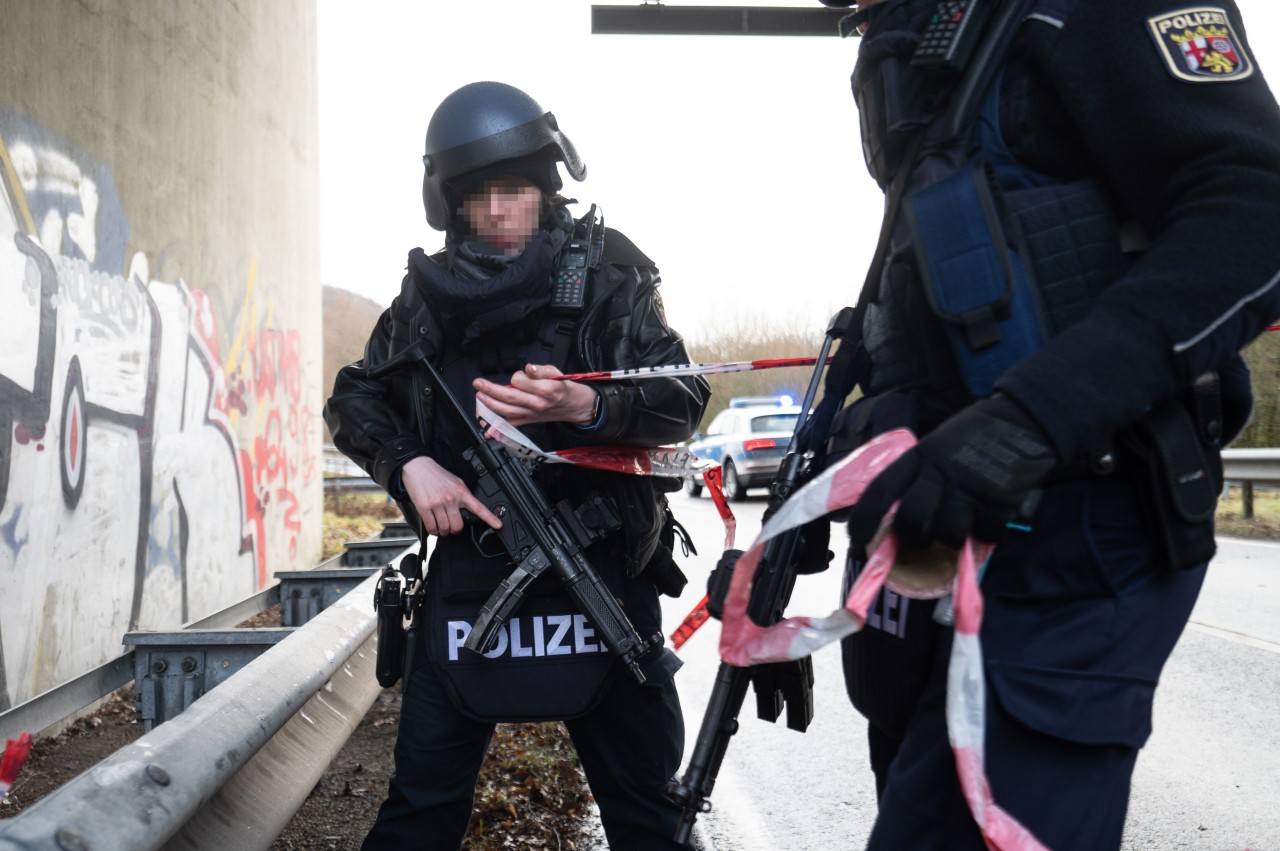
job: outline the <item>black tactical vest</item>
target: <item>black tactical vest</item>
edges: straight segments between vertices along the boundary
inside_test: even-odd
[[[1122,274],[1127,264],[1113,207],[1099,186],[1089,181],[1069,182],[1032,170],[1013,156],[1000,133],[1004,54],[1017,26],[1029,15],[1051,13],[1063,0],[1009,0],[1013,26],[986,35],[994,43],[989,54],[974,60],[962,76],[911,65],[912,56],[936,4],[927,0],[890,0],[871,19],[852,78],[869,172],[886,188],[903,168],[909,169],[884,263],[863,317],[863,344],[870,363],[860,380],[867,395],[918,389],[952,394],[955,408],[989,393],[1001,373],[1083,316],[1094,297]]]

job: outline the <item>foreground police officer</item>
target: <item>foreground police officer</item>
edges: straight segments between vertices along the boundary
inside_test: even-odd
[[[669,379],[589,385],[550,379],[560,373],[689,362],[681,338],[665,324],[654,263],[617,230],[603,231],[603,259],[587,281],[586,300],[553,299],[553,276],[585,270],[564,248],[586,239],[592,213],[576,224],[560,195],[559,161],[579,181],[586,167],[552,115],[516,87],[483,81],[459,88],[438,106],[427,129],[423,193],[428,223],[445,234],[445,249],[432,256],[414,248],[400,294],[375,326],[361,361],[340,371],[324,413],[335,443],[393,495],[422,537],[435,536],[422,603],[410,632],[402,711],[390,789],[364,849],[457,849],[469,820],[474,787],[496,721],[566,719],[613,849],[671,849],[678,812],[662,790],[677,770],[683,749],[683,722],[674,683],[675,657],[647,666],[648,680],[641,686],[624,671],[548,570],[483,657],[462,646],[480,606],[510,567],[463,511],[496,528],[500,522],[470,491],[475,475],[461,458],[468,442],[422,374],[411,372],[373,381],[367,371],[425,337],[446,382],[468,412],[477,397],[545,448],[606,444],[658,445],[687,439],[701,418],[709,392],[702,379]],[[680,582],[663,544],[665,497],[653,479],[576,469],[543,470],[536,475],[550,502],[564,498],[577,505],[593,490],[606,498],[624,525],[585,551],[642,637],[661,632],[658,589],[678,593]]]
[[[888,197],[885,227],[861,305],[862,345],[841,351],[827,389],[841,399],[857,381],[865,395],[841,411],[829,446],[836,455],[892,428],[910,427],[922,441],[879,477],[850,515],[851,573],[887,508],[901,499],[893,529],[910,546],[958,545],[967,534],[999,543],[983,575],[987,769],[994,799],[1056,851],[1119,847],[1136,756],[1150,734],[1154,686],[1196,600],[1213,547],[1213,509],[1220,482],[1219,449],[1242,429],[1252,404],[1248,375],[1238,352],[1280,314],[1280,113],[1249,48],[1239,12],[1230,0],[1195,5],[1169,0],[878,0],[864,3],[845,24],[864,31],[853,81],[867,164]],[[951,636],[933,602],[885,594],[866,629],[845,642],[846,677],[851,699],[866,717],[881,807],[868,847],[875,849],[978,849],[986,847],[963,799],[945,725],[945,676]]]

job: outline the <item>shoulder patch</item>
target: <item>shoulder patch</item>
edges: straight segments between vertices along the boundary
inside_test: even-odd
[[[1219,7],[1194,7],[1174,11],[1147,19],[1148,27],[1167,69],[1177,79],[1197,83],[1241,80],[1252,76],[1255,66],[1245,51],[1243,43],[1234,30],[1226,10]]]

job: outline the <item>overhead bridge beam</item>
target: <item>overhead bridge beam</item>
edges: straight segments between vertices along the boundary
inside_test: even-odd
[[[745,6],[672,6],[657,3],[640,5],[592,5],[591,34],[646,35],[750,35],[773,36],[839,36],[838,21],[850,13],[848,9]]]

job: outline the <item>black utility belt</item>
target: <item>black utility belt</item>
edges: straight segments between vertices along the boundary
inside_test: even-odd
[[[1133,466],[1140,481],[1144,515],[1149,530],[1172,569],[1192,569],[1207,563],[1215,553],[1214,519],[1218,497],[1222,490],[1223,476],[1220,447],[1204,442],[1202,428],[1186,407],[1176,402],[1166,402],[1117,435],[1117,444],[1123,464]]]
[[[1101,449],[1057,467],[1045,484],[1114,475],[1126,476],[1135,482],[1145,523],[1157,551],[1172,570],[1194,569],[1208,562],[1215,552],[1214,517],[1223,479],[1220,448],[1205,439],[1205,429],[1189,407],[1173,400],[1157,406],[1140,420],[1116,433]]]

